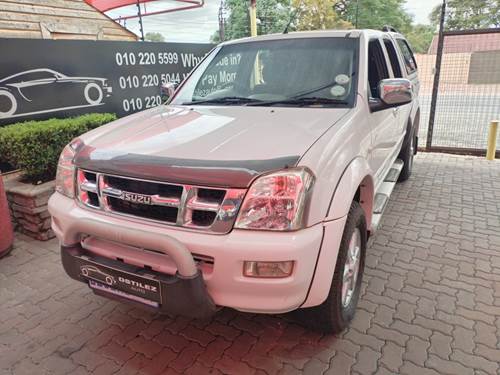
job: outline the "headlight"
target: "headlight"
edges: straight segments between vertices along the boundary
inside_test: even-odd
[[[300,229],[304,226],[306,206],[308,199],[308,193],[313,185],[314,177],[307,169],[299,168],[295,169],[290,169],[262,176],[253,183],[246,195],[234,228],[245,229],[268,230],[281,231],[288,231]]]
[[[61,153],[58,163],[57,167],[56,180],[56,191],[70,198],[74,198],[74,180],[75,168],[73,162],[77,148],[82,144],[80,140],[76,139],[66,146]]]

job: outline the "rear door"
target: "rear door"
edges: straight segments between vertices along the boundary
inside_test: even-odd
[[[418,68],[416,60],[412,51],[408,43],[405,39],[401,37],[397,37],[395,40],[399,51],[401,56],[404,67],[405,78],[409,79],[412,83],[415,96],[419,94],[420,84],[418,78]]]
[[[383,42],[392,71],[392,77],[397,78],[407,78],[398,53],[393,39],[387,35],[383,37]],[[411,109],[411,103],[406,105],[400,106],[393,108],[394,113],[397,121],[393,130],[397,148],[403,142],[406,132],[410,109]]]
[[[370,159],[370,166],[375,173],[376,187],[381,183],[391,165],[397,142],[396,131],[398,127],[398,121],[397,112],[392,108],[387,108],[370,112],[370,122],[372,125],[372,151]],[[378,38],[374,38],[369,41],[368,52],[368,61],[369,99],[372,103],[380,99],[378,87],[380,81],[391,77],[391,73],[382,44],[382,41]]]
[[[406,126],[409,118],[413,119],[415,128],[418,136],[418,119],[415,124],[415,119],[416,113],[419,107],[419,97],[420,83],[418,77],[418,68],[416,60],[408,42],[401,36],[397,35],[394,40],[400,57],[400,61],[402,66],[403,76],[411,81],[413,93],[413,103],[402,106],[402,110],[400,116],[405,116],[401,119],[404,121],[404,126]]]

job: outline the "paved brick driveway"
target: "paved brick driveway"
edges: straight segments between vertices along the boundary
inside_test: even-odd
[[[222,311],[210,322],[157,316],[94,296],[84,285],[69,279],[62,273],[56,241],[40,243],[18,235],[13,255],[0,261],[0,374],[76,374],[161,374],[165,373],[206,374],[210,373],[257,374],[272,373],[345,374],[499,374],[500,355],[500,162],[490,163],[478,158],[423,154],[417,158],[411,181],[397,187],[381,228],[370,246],[360,307],[351,328],[339,337],[327,336],[305,330],[289,317],[273,317],[239,313],[228,309]]]

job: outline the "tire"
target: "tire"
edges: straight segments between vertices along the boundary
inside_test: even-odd
[[[398,179],[398,182],[403,182],[409,179],[411,175],[413,166],[413,161],[415,153],[416,143],[416,139],[415,135],[412,130],[411,136],[408,142],[403,147],[400,153],[399,157],[404,163],[404,164]]]
[[[365,261],[367,237],[366,221],[363,209],[358,202],[353,201],[348,216],[341,241],[337,260],[332,282],[327,299],[319,306],[302,310],[301,319],[309,327],[324,333],[333,334],[339,333],[347,327],[354,316],[359,298]],[[347,294],[342,292],[344,288],[343,277],[346,271],[347,257],[350,252],[352,241],[358,236],[359,245],[358,256],[358,266],[353,288],[349,298],[344,298]]]
[[[7,118],[15,114],[15,113],[17,109],[17,101],[15,97],[11,93],[7,91],[1,90],[0,93],[0,103],[5,100],[6,102],[11,104],[7,104],[6,108],[1,108],[0,106],[0,119],[3,118]]]
[[[85,86],[84,93],[84,95],[86,100],[89,105],[97,105],[101,103],[103,98],[103,92],[100,86],[95,83],[90,83]],[[97,93],[97,98],[94,97],[95,93]]]

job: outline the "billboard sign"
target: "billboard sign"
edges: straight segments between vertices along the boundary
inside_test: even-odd
[[[213,46],[209,44],[94,41],[67,41],[19,39],[0,39],[0,50],[5,51],[0,58],[0,125],[26,120],[73,116],[90,112],[114,112],[120,117],[161,104],[160,86],[167,82],[180,83]]]

